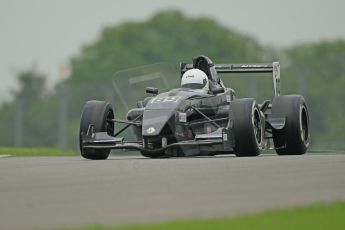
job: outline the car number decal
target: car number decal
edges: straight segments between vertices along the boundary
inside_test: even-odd
[[[152,99],[151,99],[150,103],[157,103],[172,102],[177,102],[180,98],[181,100],[181,96],[165,96],[163,97],[156,97]]]

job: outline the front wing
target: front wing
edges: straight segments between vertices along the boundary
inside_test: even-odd
[[[170,144],[166,144],[164,145],[162,140],[162,145],[160,148],[156,148],[152,149],[144,146],[143,142],[139,141],[124,141],[124,137],[114,137],[109,135],[105,132],[93,132],[91,131],[86,134],[82,133],[82,144],[83,148],[102,149],[114,149],[133,150],[144,151],[150,153],[161,152],[175,147],[188,148],[197,148],[202,151],[211,150],[209,147],[212,147],[212,152],[213,151],[221,151],[232,152],[234,145],[234,140],[225,128],[219,128],[217,131],[207,134],[196,135],[194,140],[185,140]]]

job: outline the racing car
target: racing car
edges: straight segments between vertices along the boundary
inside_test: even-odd
[[[280,155],[297,155],[304,154],[307,150],[310,138],[308,109],[304,98],[300,95],[280,95],[280,66],[279,62],[264,64],[214,64],[211,59],[206,56],[201,55],[193,58],[191,64],[180,63],[181,81],[186,78],[189,83],[194,76],[186,74],[192,71],[199,72],[208,78],[206,82],[203,78],[203,88],[207,87],[207,92],[203,92],[195,88],[195,83],[190,83],[163,93],[157,88],[147,87],[145,92],[151,95],[137,102],[137,106],[129,110],[126,119],[118,119],[114,117],[114,111],[112,105],[105,101],[88,101],[83,108],[80,124],[79,140],[81,156],[87,159],[98,160],[107,159],[112,149],[133,150],[140,151],[143,156],[153,158],[195,156],[211,156],[219,154],[234,154],[239,157],[250,156],[258,156],[262,150],[272,148]],[[234,89],[225,87],[220,77],[224,73],[272,73],[274,95],[272,100],[265,100],[259,104],[254,98],[237,98]],[[131,126],[136,140],[127,140],[119,135]],[[115,132],[115,124],[124,124],[123,128]]]

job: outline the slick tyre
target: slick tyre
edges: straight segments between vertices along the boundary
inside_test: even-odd
[[[82,112],[80,124],[79,140],[81,156],[87,159],[96,160],[103,160],[107,159],[110,153],[111,149],[100,149],[84,148],[83,143],[82,136],[87,133],[90,125],[93,125],[94,132],[107,132],[109,136],[114,136],[114,123],[107,120],[114,119],[114,113],[111,104],[103,101],[88,101],[85,105]]]
[[[286,95],[280,96],[274,98],[272,105],[272,114],[281,115],[285,116],[285,127],[281,130],[272,130],[274,144],[277,154],[282,155],[300,155],[305,153],[309,145],[310,134],[309,133],[309,119],[308,110],[304,98],[300,95]]]
[[[166,157],[163,151],[161,152],[155,152],[155,153],[144,151],[140,151],[142,155],[143,156],[149,158],[166,158],[167,156]]]
[[[235,154],[240,157],[247,156],[258,156],[263,142],[263,119],[260,113],[259,108],[254,99],[248,98],[238,99],[233,101],[230,105],[233,116],[233,125],[235,140]]]
[[[150,158],[164,158],[166,157],[164,151],[147,151],[143,150],[141,151],[140,151],[142,155],[142,156]],[[161,143],[154,142],[150,144],[152,145],[154,149],[157,149],[161,147],[160,144]],[[145,146],[149,145],[148,144],[148,141],[145,137],[144,140]]]

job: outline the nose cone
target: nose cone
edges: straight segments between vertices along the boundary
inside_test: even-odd
[[[175,110],[145,110],[143,116],[143,122],[142,135],[145,136],[155,136],[160,135],[163,129],[166,125],[171,125],[172,128],[174,126],[173,125],[169,123],[173,122],[174,118]]]

